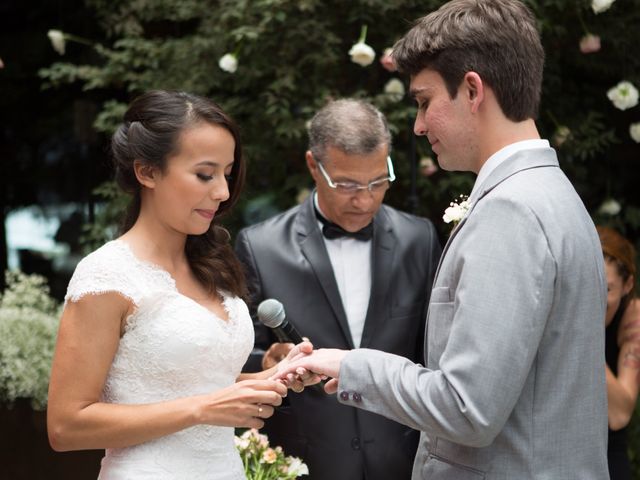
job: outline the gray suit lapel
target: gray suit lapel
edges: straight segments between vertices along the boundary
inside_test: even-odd
[[[354,348],[350,330],[335,278],[321,232],[317,224],[313,202],[314,193],[313,192],[301,207],[296,219],[295,224],[301,251],[311,266],[323,290],[325,296],[338,322],[346,341],[350,348]]]
[[[458,234],[468,218],[472,213],[477,204],[492,190],[498,185],[512,176],[519,172],[533,168],[552,167],[559,167],[555,150],[548,148],[541,148],[539,149],[527,150],[519,151],[504,161],[493,170],[476,191],[475,198],[471,198],[472,206],[465,217],[455,226],[450,235],[443,250],[436,272],[434,279],[434,286],[437,279],[444,258],[454,238]]]
[[[375,329],[388,318],[389,306],[388,292],[390,285],[389,275],[391,271],[396,243],[392,228],[382,206],[374,219],[374,233],[372,242],[372,277],[370,298],[360,347],[367,348],[375,336]]]

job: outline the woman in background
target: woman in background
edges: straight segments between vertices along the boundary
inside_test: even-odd
[[[634,285],[636,277],[635,249],[629,241],[611,228],[599,226],[597,228],[604,254],[608,291],[606,316],[605,320],[606,330],[606,374],[608,397],[609,440],[608,449],[609,472],[611,480],[631,480],[631,472],[627,449],[627,441],[626,428],[634,411],[640,388],[640,339],[637,334],[637,325],[640,320],[640,306],[634,296]]]

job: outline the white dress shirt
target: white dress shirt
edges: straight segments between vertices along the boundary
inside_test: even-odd
[[[471,193],[469,197],[470,201],[475,201],[477,196],[481,193],[477,191],[490,173],[509,157],[520,151],[542,148],[549,148],[550,146],[549,142],[544,139],[532,139],[530,140],[523,140],[506,146],[499,150],[489,157],[479,171]]]
[[[328,239],[323,236],[338,288],[349,326],[354,347],[359,348],[369,303],[371,288],[371,240],[365,241],[347,237]],[[326,218],[319,206],[316,193],[314,197],[314,203],[316,208],[321,215]],[[323,225],[318,221],[321,231]]]

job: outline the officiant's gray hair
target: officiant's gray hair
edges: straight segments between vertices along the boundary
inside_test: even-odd
[[[333,147],[348,155],[364,155],[372,153],[384,145],[391,149],[391,134],[386,120],[383,114],[370,103],[357,99],[338,99],[330,102],[315,114],[310,123],[308,132],[309,138],[309,149],[312,153],[315,160],[322,162],[326,157],[326,151],[328,147]]]

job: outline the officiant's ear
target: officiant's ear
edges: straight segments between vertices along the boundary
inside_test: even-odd
[[[154,188],[156,184],[156,180],[158,175],[158,170],[154,166],[144,163],[139,160],[135,160],[133,168],[137,179],[140,184],[148,188]]]
[[[307,150],[305,157],[307,166],[312,177],[315,181],[318,181],[319,172],[317,163],[311,151]]]

